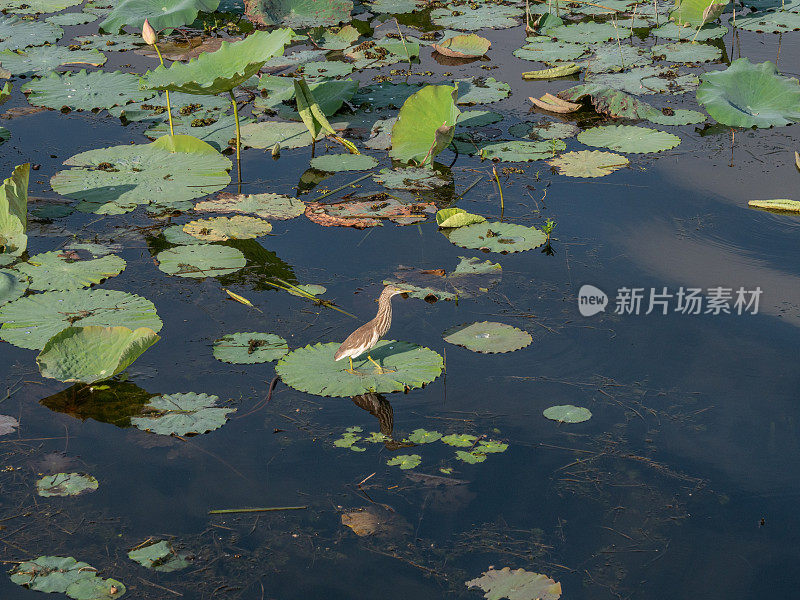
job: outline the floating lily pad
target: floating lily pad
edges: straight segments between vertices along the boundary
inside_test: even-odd
[[[476,4],[471,5],[459,4],[452,4],[444,8],[438,8],[431,11],[431,19],[437,26],[458,30],[469,31],[487,28],[500,29],[515,27],[519,23],[518,18],[524,16],[524,10],[518,7],[499,4]]]
[[[25,292],[29,285],[29,281],[27,277],[15,270],[0,269],[0,307],[21,297]]]
[[[222,427],[227,421],[227,415],[237,409],[217,407],[218,397],[214,395],[191,393],[177,393],[154,397],[143,407],[143,417],[131,417],[131,424],[140,429],[158,434],[184,436],[188,434],[202,434]]]
[[[463,105],[486,104],[499,101],[508,97],[511,93],[511,89],[509,84],[498,80],[492,77],[474,77],[456,80],[458,87],[458,96],[457,105]]]
[[[491,46],[491,42],[487,39],[476,34],[462,34],[446,38],[437,43],[433,44],[433,49],[444,56],[462,58],[477,58],[485,55],[488,50]]]
[[[32,46],[39,46],[50,43],[54,43],[63,36],[64,30],[59,26],[54,24],[41,21],[24,20],[16,16],[8,18],[0,17],[0,50],[20,50]]]
[[[94,325],[105,327],[125,326],[134,329],[145,326],[157,333],[163,326],[152,302],[137,295],[115,290],[98,289],[49,292],[27,296],[0,307],[0,320],[3,324],[0,330],[0,338],[14,345],[29,349],[42,349],[48,340],[67,327],[83,327]]]
[[[0,415],[0,435],[7,435],[16,431],[19,426],[18,420],[8,415]]]
[[[393,159],[417,165],[431,164],[436,156],[449,145],[452,140],[456,123],[460,112],[456,105],[458,90],[453,87],[440,85],[423,87],[404,102],[392,131],[390,155]]]
[[[747,57],[734,60],[726,70],[705,73],[702,78],[702,83],[697,92],[697,99],[714,119],[724,125],[735,127],[753,127],[766,128],[774,126],[784,126],[800,120],[800,86],[797,80],[779,75],[774,64],[768,61],[758,64],[752,64]]]
[[[65,107],[74,110],[89,110],[107,108],[147,99],[153,96],[155,92],[139,89],[139,79],[136,75],[119,71],[109,72],[98,71],[94,72],[81,71],[74,73],[69,72],[61,74],[52,71],[47,77],[34,80],[21,87],[22,91],[28,94],[28,101],[34,106],[43,106],[59,110]]]
[[[795,10],[787,10],[779,8],[754,12],[742,17],[736,18],[736,26],[744,30],[761,33],[771,33],[775,34],[800,30],[800,14]]]
[[[183,225],[173,225],[166,228],[162,231],[162,234],[168,243],[176,245],[192,245],[203,244],[204,242],[188,234],[183,231]]]
[[[147,568],[160,572],[173,572],[188,567],[190,564],[185,553],[180,553],[174,550],[171,543],[165,540],[162,540],[141,546],[127,553],[129,558]]]
[[[45,19],[46,22],[60,26],[73,26],[87,24],[96,21],[99,17],[99,15],[88,12],[74,12],[70,13],[63,13],[50,16]]]
[[[578,135],[578,141],[589,146],[602,147],[621,152],[632,153],[642,153],[659,152],[673,148],[680,143],[680,138],[672,134],[642,127],[626,125],[612,125],[595,127],[585,130]]]
[[[362,452],[366,451],[366,448],[357,446],[356,443],[364,437],[357,434],[362,431],[362,427],[349,427],[346,432],[338,439],[333,442],[334,446],[342,448],[347,448],[355,452]]]
[[[187,246],[178,246],[162,251],[156,255],[159,269],[168,274],[184,277],[200,278],[221,276],[235,272],[244,267],[246,263],[245,257],[240,251],[233,247],[208,244],[200,244]]]
[[[66,382],[75,382],[90,383],[110,378],[126,369],[132,363],[146,350],[161,338],[150,328],[142,327],[132,330],[127,327],[82,326],[80,327],[67,327],[49,339],[37,357],[36,361],[42,376]]]
[[[364,3],[372,13],[396,14],[403,14],[415,11],[424,0],[375,0]]]
[[[536,123],[519,123],[509,128],[509,134],[521,137],[528,137],[541,140],[558,139],[563,139],[575,136],[581,131],[580,128],[570,123],[554,121],[540,121]]]
[[[544,416],[549,419],[565,423],[579,423],[589,420],[593,415],[587,408],[570,405],[551,406],[543,411]]]
[[[379,341],[369,354],[385,371],[380,374],[376,367],[363,356],[352,361],[356,374],[345,371],[349,368],[348,360],[334,361],[333,356],[340,344],[332,343],[310,345],[291,352],[280,360],[276,366],[276,372],[286,384],[298,390],[323,396],[350,397],[370,392],[385,393],[417,388],[433,381],[443,370],[443,357],[430,349],[405,342],[390,341]]]
[[[277,360],[289,352],[286,340],[274,334],[250,332],[242,333],[227,334],[213,343],[213,354],[216,359],[226,363],[243,364],[251,364],[268,362]]]
[[[359,31],[353,26],[348,24],[338,28],[320,28],[309,35],[316,46],[330,50],[343,50],[351,46],[360,36]]]
[[[494,440],[479,440],[478,445],[476,451],[483,453],[500,453],[505,452],[508,448],[508,444]]]
[[[457,120],[457,125],[460,127],[480,127],[501,121],[504,117],[499,113],[482,110],[469,110],[465,111],[462,111]]]
[[[548,80],[573,75],[580,72],[582,67],[574,62],[569,62],[549,68],[525,72],[521,73],[524,80]]]
[[[488,251],[504,253],[513,253],[533,249],[545,243],[546,235],[536,228],[507,223],[493,222],[485,222],[455,229],[448,232],[448,239],[457,246]]]
[[[683,27],[673,22],[669,22],[651,31],[651,35],[660,38],[671,40],[676,40],[695,41],[700,42],[723,37],[728,32],[728,28],[724,26],[716,24],[708,24],[702,27],[698,30],[692,27]]]
[[[441,437],[441,441],[446,444],[457,447],[473,447],[477,440],[477,437],[469,434],[450,434],[445,436]]]
[[[673,42],[673,43],[654,45],[651,50],[654,57],[661,57],[665,60],[673,62],[694,63],[708,62],[716,60],[721,57],[722,51],[718,48],[709,44],[705,44],[686,42]],[[737,20],[737,26],[741,24]]]
[[[505,162],[530,162],[554,156],[558,152],[566,150],[566,145],[562,140],[552,139],[544,141],[507,141],[485,144],[479,147],[479,156],[483,159]]]
[[[768,200],[752,200],[748,202],[748,205],[752,207],[770,211],[792,213],[800,213],[800,201],[785,199],[772,199]]]
[[[32,590],[49,593],[65,593],[69,585],[83,579],[91,579],[96,577],[96,570],[87,563],[76,561],[73,557],[41,556],[32,561],[22,562],[10,571],[10,580],[16,584]]]
[[[552,166],[557,168],[559,173],[571,177],[599,177],[607,175],[628,165],[630,160],[621,155],[609,152],[584,150],[569,152],[547,161]]]
[[[95,576],[81,579],[69,585],[65,592],[68,596],[74,600],[106,600],[119,598],[126,592],[126,588],[121,582],[111,578],[105,579]]]
[[[464,451],[460,450],[455,453],[457,459],[470,464],[475,464],[483,462],[486,460],[487,456],[486,454],[478,451]]]
[[[445,341],[452,344],[461,346],[475,352],[484,353],[504,353],[518,350],[531,344],[532,338],[528,332],[506,324],[494,322],[478,322],[467,325],[461,325],[449,328],[442,334]]]
[[[543,574],[526,571],[522,569],[512,570],[508,566],[498,570],[491,569],[478,578],[465,582],[468,588],[479,587],[485,592],[484,597],[490,600],[499,600],[505,598],[512,600],[558,600],[561,596],[561,585]]]
[[[146,18],[153,28],[157,31],[190,25],[197,17],[199,11],[214,12],[220,4],[220,0],[122,0],[115,3],[111,12],[105,20],[100,24],[100,30],[105,32],[116,33],[126,26],[137,30],[141,29]]]
[[[330,204],[311,202],[306,205],[306,216],[311,220],[323,226],[330,226],[353,227],[359,229],[370,227],[381,226],[383,220],[388,220],[401,225],[407,225],[422,221],[427,218],[427,214],[435,211],[435,206],[431,203],[420,202],[411,204],[406,204],[386,194],[379,194],[363,196],[358,196],[351,200]]]
[[[616,72],[634,67],[649,65],[652,61],[652,56],[647,50],[639,47],[627,45],[619,45],[615,41],[595,48],[592,56],[579,62],[581,67],[592,73],[599,73]]]
[[[326,61],[313,61],[305,64],[303,68],[303,73],[309,80],[310,83],[313,78],[322,77],[334,78],[337,77],[343,77],[349,75],[353,72],[353,65],[344,61],[334,60]]]
[[[96,50],[82,50],[72,51],[62,46],[46,46],[39,48],[32,48],[25,51],[15,51],[6,50],[0,53],[0,65],[14,75],[19,76],[43,75],[50,72],[63,65],[86,65],[101,66],[107,61],[106,56]]]
[[[64,164],[73,168],[56,173],[49,182],[56,192],[69,198],[83,201],[79,208],[84,211],[102,214],[118,214],[130,211],[137,205],[152,202],[175,202],[189,200],[218,191],[230,183],[231,162],[210,145],[190,136],[165,136],[149,144],[117,146],[83,152],[68,159]]]
[[[95,34],[74,37],[74,41],[78,43],[82,49],[96,49],[102,51],[122,52],[136,49],[142,47],[144,43],[141,35],[127,34],[120,34],[104,35]]]
[[[265,219],[284,220],[294,218],[303,214],[305,210],[305,204],[300,200],[284,195],[272,193],[252,194],[237,194],[221,193],[217,199],[203,201],[196,204],[194,210],[200,212],[238,213],[251,214]]]
[[[635,95],[662,94],[682,94],[697,87],[700,79],[692,73],[681,74],[674,68],[650,66],[637,67],[621,73],[592,74],[589,78],[591,82]]]
[[[558,61],[568,61],[577,59],[586,53],[586,45],[562,41],[557,41],[547,38],[537,38],[536,40],[528,43],[521,48],[514,51],[514,56],[526,60],[535,61],[545,63],[552,63]]]
[[[705,122],[707,118],[705,114],[697,111],[685,109],[657,109],[655,108],[651,111],[642,111],[641,116],[656,124],[670,126],[676,126],[692,124],[697,124]]]
[[[257,217],[241,215],[231,217],[215,217],[190,221],[184,225],[183,231],[201,240],[210,242],[217,241],[225,241],[231,239],[253,239],[268,234],[273,228],[268,221]]]
[[[391,189],[400,189],[414,191],[429,191],[441,187],[450,183],[450,180],[444,177],[437,171],[423,167],[406,167],[408,168],[383,169],[377,174],[373,176],[373,181]]]
[[[245,13],[253,22],[263,25],[284,25],[288,27],[299,28],[315,27],[336,25],[342,22],[350,20],[350,14],[353,8],[353,0],[327,0],[323,2],[318,0],[245,0]]]
[[[398,466],[402,470],[409,470],[414,468],[421,464],[421,456],[416,454],[410,455],[398,455],[388,460],[386,465],[393,466]]]
[[[241,129],[242,145],[260,149],[271,149],[277,144],[283,149],[299,148],[310,145],[313,141],[308,129],[304,123],[268,121],[246,124]]]
[[[423,429],[415,429],[408,437],[409,441],[416,444],[425,444],[437,441],[442,438],[442,434],[436,431],[430,431]]]
[[[57,250],[32,256],[27,262],[21,263],[16,266],[17,271],[31,278],[30,289],[40,291],[77,289],[101,283],[107,278],[116,276],[124,270],[126,264],[123,259],[115,255],[109,255],[94,259],[82,260],[75,260]]]
[[[7,11],[16,14],[38,14],[62,11],[66,8],[81,4],[83,0],[3,0],[0,4],[0,8],[5,12]]]
[[[628,28],[620,27],[615,27],[611,22],[605,23],[599,23],[592,21],[587,21],[551,28],[546,31],[547,35],[561,41],[575,43],[592,44],[630,37],[632,31]]]
[[[450,208],[437,211],[436,218],[437,223],[440,228],[452,228],[461,227],[483,222],[487,219],[481,215],[473,214],[459,208]]]
[[[413,84],[384,82],[382,83],[365,86],[359,89],[352,99],[354,105],[363,107],[370,106],[375,109],[400,109],[403,104],[408,98],[421,89],[422,84]]]
[[[374,167],[379,163],[373,157],[362,154],[357,155],[351,154],[326,154],[311,159],[310,166],[315,169],[327,172],[335,172],[350,171],[367,170]]]
[[[36,482],[37,494],[43,497],[57,497],[76,496],[86,492],[91,492],[97,490],[99,486],[98,480],[92,476],[78,473],[55,473],[57,474],[44,476]]]

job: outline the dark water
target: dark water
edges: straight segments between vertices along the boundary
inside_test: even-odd
[[[360,454],[331,444],[349,425],[377,431],[377,420],[350,400],[306,395],[279,384],[268,406],[263,403],[274,365],[226,365],[211,357],[211,342],[227,332],[258,330],[285,336],[292,348],[319,341],[340,341],[357,325],[353,319],[253,283],[227,284],[262,308],[263,315],[227,299],[219,281],[165,277],[151,259],[161,242],[141,229],[157,223],[142,211],[115,217],[80,215],[32,227],[30,254],[59,247],[73,237],[119,243],[128,268],[102,287],[136,292],[153,301],[164,322],[161,341],[129,368],[126,392],[144,395],[192,391],[218,395],[239,409],[223,429],[182,442],[87,418],[59,383],[39,378],[32,352],[3,344],[0,372],[14,394],[0,405],[0,412],[20,418],[20,433],[0,439],[0,556],[11,562],[46,554],[73,556],[126,583],[131,598],[303,598],[481,597],[463,585],[494,564],[546,573],[562,583],[565,598],[719,598],[792,597],[800,582],[798,539],[798,327],[800,323],[796,218],[752,211],[748,199],[792,197],[797,179],[791,152],[798,147],[796,127],[737,134],[732,168],[729,134],[699,136],[694,127],[683,127],[681,146],[657,157],[632,158],[632,168],[592,182],[554,176],[539,162],[504,181],[505,219],[527,225],[557,220],[552,257],[535,250],[501,257],[455,247],[431,223],[360,230],[320,227],[303,218],[274,223],[274,235],[258,240],[302,281],[326,285],[328,298],[361,318],[372,317],[380,282],[403,266],[452,269],[460,256],[478,256],[502,263],[503,281],[479,298],[433,304],[396,298],[391,336],[446,353],[447,374],[422,390],[387,395],[399,437],[419,427],[446,432],[485,434],[509,442],[509,450],[475,466],[449,461],[453,449],[437,444],[410,450],[423,455],[423,464],[411,473],[435,475],[448,463],[459,485],[437,485],[384,464],[392,453],[376,443]],[[82,150],[144,139],[137,124],[123,129],[113,117],[48,112],[11,121],[14,138],[3,146],[2,173],[24,160],[43,165],[32,174],[31,196],[54,197],[46,182],[65,158]],[[759,315],[614,315],[612,302],[618,288],[721,287],[762,288]],[[477,320],[497,320],[529,330],[534,344],[513,354],[479,355],[441,341],[444,328]],[[490,108],[520,119],[528,96],[571,84],[520,84],[518,74],[531,66],[510,56],[522,37],[518,29],[492,33],[496,78],[513,83],[513,97]],[[243,168],[250,192],[292,193],[309,157],[302,148],[274,162],[258,150],[245,152]],[[127,560],[126,552],[149,536],[169,538],[196,558],[190,568],[172,575],[150,572]],[[101,483],[97,492],[72,499],[46,499],[35,496],[36,474],[52,466],[92,473]],[[376,510],[389,525],[385,535],[357,538],[341,524],[341,512],[362,507]],[[457,206],[491,217],[499,216],[498,194],[486,177]],[[593,284],[613,297],[607,312],[586,319],[578,313],[577,292],[582,284]],[[590,407],[594,418],[582,424],[560,426],[540,414],[555,403]],[[742,36],[742,53],[755,60],[775,59],[777,37]],[[452,170],[459,190],[488,171],[487,165],[461,155]],[[303,511],[209,516],[211,508],[308,505]],[[38,598],[0,576],[1,599]],[[781,65],[793,65],[798,52],[783,40]],[[344,173],[321,184],[331,189],[355,178]]]

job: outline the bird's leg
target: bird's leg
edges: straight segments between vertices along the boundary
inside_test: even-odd
[[[347,357],[349,358],[350,368],[345,370],[345,371],[350,373],[353,374],[357,374],[357,373],[353,368],[353,364],[352,357]]]
[[[368,355],[367,357],[369,361],[373,363],[377,368],[380,375],[381,374],[395,372],[395,371],[390,369],[386,369],[382,367],[373,359]]]

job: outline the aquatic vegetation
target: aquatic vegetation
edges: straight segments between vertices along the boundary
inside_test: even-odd
[[[127,590],[121,582],[111,579],[103,579],[97,576],[97,570],[87,563],[77,561],[73,557],[41,556],[34,560],[20,563],[11,570],[10,575],[11,581],[30,590],[52,593],[64,593],[75,600],[97,600],[122,597]]]
[[[415,430],[408,436],[408,440],[416,444],[425,444],[437,441],[442,438],[442,434],[436,431],[429,431],[421,428]]]
[[[508,567],[500,569],[491,568],[480,577],[466,582],[467,588],[478,587],[485,592],[484,597],[490,600],[499,600],[505,598],[512,600],[558,600],[562,594],[561,585],[545,575],[520,569],[512,570]]]
[[[30,278],[29,289],[39,291],[54,291],[78,289],[100,283],[106,279],[118,275],[125,269],[126,263],[123,259],[113,254],[91,259],[82,259],[75,253],[53,251],[32,256],[26,261],[18,264],[14,267],[19,273]]]
[[[140,89],[138,76],[120,71],[109,72],[80,70],[74,73],[64,73],[50,72],[48,76],[31,81],[20,88],[27,94],[28,102],[35,106],[43,106],[57,110],[69,109],[80,111],[88,111],[96,109],[106,109],[125,104],[147,100],[156,94],[152,91]]]
[[[680,138],[672,134],[642,127],[625,125],[613,125],[611,126],[602,126],[586,129],[578,135],[578,141],[589,146],[601,147],[620,152],[633,153],[642,153],[659,152],[673,148],[680,144]]]
[[[223,426],[228,420],[228,414],[235,412],[236,408],[226,408],[218,406],[219,397],[202,393],[198,394],[191,392],[157,396],[151,399],[142,409],[143,416],[131,417],[131,424],[139,429],[156,434],[181,436],[207,433]]]
[[[390,156],[397,160],[417,166],[431,165],[436,156],[449,145],[453,138],[456,124],[460,112],[456,105],[458,97],[458,88],[449,86],[427,86],[412,95],[404,102],[392,129]]]
[[[246,15],[256,23],[264,25],[282,25],[301,28],[336,25],[343,21],[349,20],[353,4],[352,0],[328,0],[324,2],[317,0],[245,0]]]
[[[800,213],[800,201],[785,199],[772,199],[768,200],[752,200],[748,202],[748,205],[752,207],[770,211],[781,212]]]
[[[437,225],[441,228],[453,228],[466,226],[486,221],[484,216],[469,213],[463,209],[457,208],[448,208],[440,210],[436,213],[436,219]]]
[[[238,364],[252,364],[268,362],[276,360],[287,354],[289,350],[286,340],[274,334],[253,332],[228,334],[214,341],[213,352],[215,358],[223,362]]]
[[[60,66],[69,65],[83,65],[102,66],[108,58],[98,50],[90,49],[73,51],[63,47],[55,46],[44,46],[37,48],[30,48],[24,51],[17,51],[5,50],[0,53],[0,66],[18,76],[44,75]]]
[[[167,573],[177,571],[187,567],[191,564],[187,559],[188,553],[177,552],[169,541],[163,540],[154,541],[148,540],[127,553],[129,558],[145,567],[153,570],[159,572]]]
[[[477,58],[485,55],[491,46],[491,42],[487,39],[476,34],[462,34],[458,35],[448,36],[438,42],[433,44],[432,47],[435,51],[445,56],[460,58]]]
[[[46,22],[30,20],[24,20],[16,16],[8,18],[0,17],[0,51],[7,50],[20,50],[34,46],[40,46],[54,43],[62,37],[64,33],[63,29],[58,25]]]
[[[294,218],[303,214],[305,210],[305,204],[301,201],[286,195],[271,193],[249,194],[238,194],[220,193],[216,199],[199,202],[193,207],[196,212],[237,213],[249,214],[266,219],[283,220]]]
[[[444,340],[452,344],[461,346],[475,352],[484,353],[504,353],[518,350],[527,346],[532,342],[532,337],[525,331],[506,324],[494,322],[477,322],[467,325],[454,326],[448,329],[442,334]]]
[[[546,235],[538,229],[509,223],[495,222],[484,222],[445,231],[449,241],[458,246],[490,252],[497,252],[502,254],[519,252],[536,248],[545,243]]]
[[[95,491],[99,486],[99,482],[93,476],[76,473],[57,473],[53,475],[48,475],[41,478],[36,482],[37,494],[42,497],[67,496],[76,496],[85,493]]]
[[[202,244],[183,246],[177,246],[160,252],[156,257],[160,270],[170,275],[195,278],[216,277],[230,274],[246,266],[246,258],[238,249],[228,246],[207,244]]]
[[[157,30],[176,28],[192,23],[197,17],[199,11],[212,12],[220,5],[220,0],[123,0],[114,6],[112,11],[100,25],[101,32],[118,33],[123,27],[141,28],[145,20],[149,19],[153,27]]]
[[[390,466],[397,466],[402,470],[407,470],[415,468],[422,462],[421,456],[417,454],[413,454],[409,455],[397,455],[387,460],[386,464]]]
[[[586,421],[592,417],[592,413],[585,407],[579,407],[570,405],[551,406],[543,411],[543,415],[549,419],[564,423],[578,423]]]
[[[196,238],[206,242],[225,241],[231,239],[252,239],[263,236],[272,231],[272,225],[267,221],[258,217],[237,215],[232,217],[214,217],[190,221],[183,226],[184,232]]]
[[[0,255],[0,266],[9,264],[21,256],[27,247],[27,210],[30,164],[26,163],[15,167],[13,174],[4,180],[0,186],[0,247],[2,251]]]
[[[565,153],[546,162],[557,169],[560,174],[570,177],[600,177],[605,176],[628,165],[630,160],[621,155],[609,152],[599,151],[588,151],[584,150]]]

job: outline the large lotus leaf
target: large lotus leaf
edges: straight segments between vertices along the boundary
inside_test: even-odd
[[[485,592],[484,597],[488,600],[498,600],[502,599],[515,600],[558,600],[562,594],[561,585],[543,574],[526,571],[522,569],[511,570],[508,566],[498,570],[491,569],[478,578],[466,582],[467,588],[478,587]]]
[[[451,183],[451,180],[445,177],[439,172],[435,170],[423,167],[405,167],[407,168],[383,169],[377,174],[373,176],[373,181],[391,189],[399,189],[415,191],[429,191]]]
[[[57,473],[53,475],[48,475],[41,478],[36,482],[37,494],[42,497],[67,496],[76,496],[86,492],[95,491],[99,486],[97,479],[92,476],[78,473]]]
[[[476,34],[462,34],[448,37],[447,37],[437,43],[433,44],[433,49],[437,52],[445,56],[460,58],[477,58],[485,55],[492,43],[489,40]]]
[[[377,41],[369,40],[345,51],[345,56],[353,61],[354,69],[378,68],[391,65],[401,61],[406,61],[419,58],[420,44],[407,37],[402,40],[384,36]]]
[[[12,175],[4,180],[0,186],[0,239],[2,251],[0,255],[0,264],[6,264],[9,260],[22,254],[27,246],[27,206],[30,163],[16,166]]]
[[[52,71],[47,77],[33,80],[20,88],[27,94],[28,101],[35,106],[43,106],[59,110],[66,108],[74,110],[89,110],[112,107],[150,98],[155,94],[151,91],[139,89],[138,76],[118,71],[110,72],[97,71],[92,73],[82,70],[76,73],[69,72],[61,74]]]
[[[364,4],[372,13],[397,14],[404,14],[414,12],[419,8],[420,4],[424,4],[424,0],[374,0]]]
[[[452,4],[444,8],[434,9],[431,13],[431,19],[437,26],[458,30],[468,31],[486,28],[499,29],[514,27],[518,24],[517,18],[524,16],[524,9],[500,4],[476,4],[467,5],[463,4]]]
[[[578,141],[589,146],[601,147],[621,152],[632,153],[640,153],[659,152],[673,148],[680,143],[680,138],[672,134],[643,127],[627,125],[596,126],[581,132],[578,136]]]
[[[452,140],[456,122],[460,113],[456,106],[457,88],[440,85],[433,85],[425,87],[408,98],[403,105],[392,131],[390,156],[394,159],[407,163],[424,164],[432,164],[434,157],[447,147]]]
[[[115,255],[109,255],[94,259],[82,260],[74,260],[59,251],[52,251],[33,256],[27,261],[16,266],[17,270],[31,278],[30,289],[40,291],[78,289],[100,283],[107,278],[115,276],[122,272],[127,264],[123,259]]]
[[[456,82],[458,89],[458,99],[457,104],[462,105],[485,104],[496,102],[510,96],[510,84],[495,79],[491,77],[486,78],[482,77],[474,77],[472,78],[458,79]]]
[[[621,155],[609,152],[585,151],[572,151],[547,161],[552,166],[557,168],[560,174],[571,177],[599,177],[607,175],[629,164],[629,160]]]
[[[688,25],[696,28],[717,19],[722,10],[729,2],[729,0],[676,0],[676,9],[670,13],[670,19],[683,26]]]
[[[697,87],[699,80],[694,73],[679,74],[676,68],[649,66],[643,67],[637,67],[621,73],[591,74],[588,78],[591,82],[597,84],[636,95],[661,94],[665,93],[674,94],[682,94]]]
[[[101,66],[107,61],[106,56],[97,50],[77,50],[73,51],[61,46],[46,46],[39,48],[33,48],[23,51],[17,51],[5,50],[0,53],[0,66],[17,76],[43,75],[63,65],[86,65]]]
[[[235,136],[236,118],[231,115],[223,115],[211,124],[194,126],[192,118],[173,119],[173,128],[177,135],[189,135],[197,138],[209,144],[217,150],[222,151],[235,144]],[[157,139],[170,133],[169,123],[162,121],[147,129],[144,133],[149,139]],[[253,122],[252,118],[239,118],[240,127]]]
[[[15,270],[0,269],[0,306],[13,301],[21,297],[25,292],[29,285],[29,279]]]
[[[203,241],[225,241],[231,239],[253,239],[265,235],[271,231],[272,227],[269,222],[257,217],[241,215],[230,217],[215,217],[190,221],[184,225],[184,232]]]
[[[567,146],[562,140],[552,139],[543,141],[507,141],[485,144],[480,147],[479,156],[483,159],[505,162],[529,162],[554,156],[558,152],[563,151]]]
[[[105,32],[116,33],[126,26],[139,31],[147,18],[149,23],[156,31],[175,28],[190,24],[196,19],[199,11],[212,12],[219,6],[220,0],[123,0],[116,4],[110,14],[100,25],[100,30]]]
[[[56,173],[51,179],[51,185],[56,192],[67,197],[83,201],[82,210],[100,213],[118,213],[130,211],[137,205],[167,199],[171,202],[186,201],[218,191],[230,183],[231,162],[210,145],[194,137],[177,135],[163,137],[149,144],[117,146],[83,152],[68,159],[64,164],[73,168]]]
[[[588,21],[547,29],[547,35],[565,42],[588,44],[598,43],[618,39],[624,39],[631,36],[631,29],[623,27],[615,27],[611,22],[603,23],[597,23],[592,21]]]
[[[447,237],[454,244],[462,247],[502,253],[513,253],[536,248],[545,243],[546,235],[536,228],[507,223],[495,222],[484,222],[452,230],[448,230]]]
[[[221,193],[217,199],[202,201],[195,205],[194,210],[200,212],[229,213],[238,213],[251,214],[266,219],[285,220],[294,218],[303,214],[305,210],[305,204],[300,200],[284,195],[272,193],[250,194],[237,194]]]
[[[669,22],[650,32],[655,37],[671,40],[683,40],[700,42],[723,37],[728,32],[728,28],[721,25],[709,24],[705,25],[699,29],[691,27],[683,27],[673,22]]]
[[[143,326],[135,330],[124,327],[83,326],[66,328],[51,338],[46,344],[36,359],[42,376],[66,382],[92,383],[110,378],[126,369],[132,363],[146,350],[161,338],[151,329]]]
[[[764,128],[787,125],[800,120],[800,87],[797,80],[778,75],[776,66],[768,61],[758,64],[752,64],[747,57],[735,60],[725,71],[708,72],[702,76],[702,83],[697,92],[697,99],[714,119],[724,125],[735,127],[755,127]]]
[[[96,577],[94,568],[87,563],[76,561],[73,557],[41,556],[32,561],[22,562],[10,571],[10,578],[12,582],[32,590],[48,593],[65,593],[69,585],[83,579],[90,579]]]
[[[326,28],[320,27],[309,35],[316,46],[329,50],[343,50],[351,46],[360,36],[359,30],[349,24],[339,28]]]
[[[170,101],[173,113],[173,117],[176,127],[180,127],[180,123],[186,118],[190,124],[193,119],[202,118],[220,118],[218,112],[230,110],[231,106],[230,99],[219,96],[201,96],[176,92],[171,92]],[[165,93],[161,92],[147,101],[135,103],[109,109],[109,113],[127,122],[149,122],[162,123],[168,121],[167,109]]]
[[[528,332],[506,324],[494,322],[476,322],[468,325],[461,325],[452,327],[443,332],[443,339],[449,343],[461,346],[475,352],[484,353],[504,353],[518,350],[527,346],[532,342],[532,338]]]
[[[41,21],[22,20],[18,17],[5,18],[0,17],[0,50],[18,50],[33,46],[39,46],[49,43],[54,43],[63,36],[64,31],[60,26]]]
[[[206,244],[188,246],[178,246],[161,252],[156,255],[159,269],[168,274],[184,277],[198,278],[215,277],[232,273],[237,271],[245,266],[246,260],[244,255],[234,247]]]
[[[572,405],[560,405],[549,407],[542,412],[544,416],[549,419],[565,423],[579,423],[590,419],[592,414],[589,410],[583,407],[579,407]]]
[[[692,124],[697,124],[705,122],[707,118],[705,114],[697,111],[684,109],[673,109],[669,106],[661,109],[653,108],[650,110],[641,111],[640,116],[656,124],[670,126],[676,126]]]
[[[378,164],[377,160],[370,156],[362,154],[343,154],[327,154],[313,158],[310,162],[310,167],[325,172],[336,172],[366,170],[373,168]]]
[[[787,10],[779,8],[774,8],[776,9],[754,12],[744,17],[737,18],[736,22],[736,26],[744,30],[762,33],[780,33],[800,30],[800,13],[796,10]]]
[[[173,548],[171,543],[165,540],[162,540],[139,547],[127,553],[129,558],[145,567],[160,572],[173,572],[185,568],[190,564],[186,559],[187,554],[176,552]]]
[[[594,50],[594,54],[588,58],[580,61],[579,66],[593,73],[616,72],[634,67],[647,65],[652,62],[651,53],[645,49],[628,45],[623,45],[613,42],[598,46]]]
[[[66,8],[81,4],[83,0],[2,0],[0,3],[0,11],[18,14],[37,14],[55,12],[61,11]]]
[[[298,148],[310,145],[313,141],[310,132],[304,123],[269,121],[247,124],[241,128],[242,145],[262,149],[271,149],[277,144],[284,149]]]
[[[681,63],[697,63],[714,61],[721,57],[722,50],[709,44],[705,44],[686,42],[673,42],[666,44],[654,45],[651,49],[653,57],[663,57],[664,60]]]
[[[246,14],[252,21],[264,25],[284,25],[290,27],[301,28],[337,25],[342,22],[350,20],[350,14],[353,8],[353,0],[245,0]]]
[[[188,434],[202,434],[222,427],[227,421],[227,415],[237,409],[231,408],[224,408],[217,406],[218,397],[214,395],[191,393],[177,393],[153,397],[148,404],[143,407],[144,416],[131,418],[132,425],[143,430],[158,434],[184,436]]]
[[[514,51],[513,54],[519,58],[526,60],[548,63],[559,61],[569,61],[581,57],[586,51],[586,46],[582,44],[560,41],[556,41],[546,38],[544,39],[537,39]]]
[[[68,327],[83,327],[94,325],[105,327],[123,326],[133,328],[147,327],[157,333],[163,326],[152,302],[136,295],[120,291],[98,289],[55,292],[46,292],[25,297],[0,307],[0,320],[3,324],[0,330],[0,338],[14,345],[29,349],[41,349],[56,334]]]
[[[313,61],[305,64],[303,68],[303,74],[310,80],[323,77],[331,78],[338,77],[343,77],[349,75],[353,72],[353,65],[344,61],[336,60],[330,60],[326,61]]]
[[[251,364],[267,362],[279,359],[288,352],[288,345],[286,340],[274,334],[251,332],[229,334],[224,336],[213,343],[213,356],[222,362],[240,364]]]
[[[256,74],[266,61],[273,56],[282,54],[285,46],[294,38],[294,32],[290,29],[278,29],[268,33],[264,31],[256,31],[243,40],[231,43],[223,42],[217,51],[203,54],[187,63],[175,62],[168,68],[160,66],[144,75],[141,80],[143,86],[147,88],[182,92],[201,95],[227,92],[242,84]]]
[[[366,393],[386,393],[418,388],[437,379],[443,368],[443,358],[432,350],[406,342],[386,340],[378,342],[369,354],[383,369],[382,374],[364,355],[352,361],[355,373],[348,373],[348,360],[334,361],[333,356],[340,344],[333,343],[309,345],[289,353],[276,364],[276,372],[286,384],[298,390],[323,396],[350,397]]]
[[[74,600],[110,600],[119,598],[127,592],[126,587],[121,582],[111,578],[105,579],[95,576],[81,579],[69,585],[65,591],[66,595]]]

